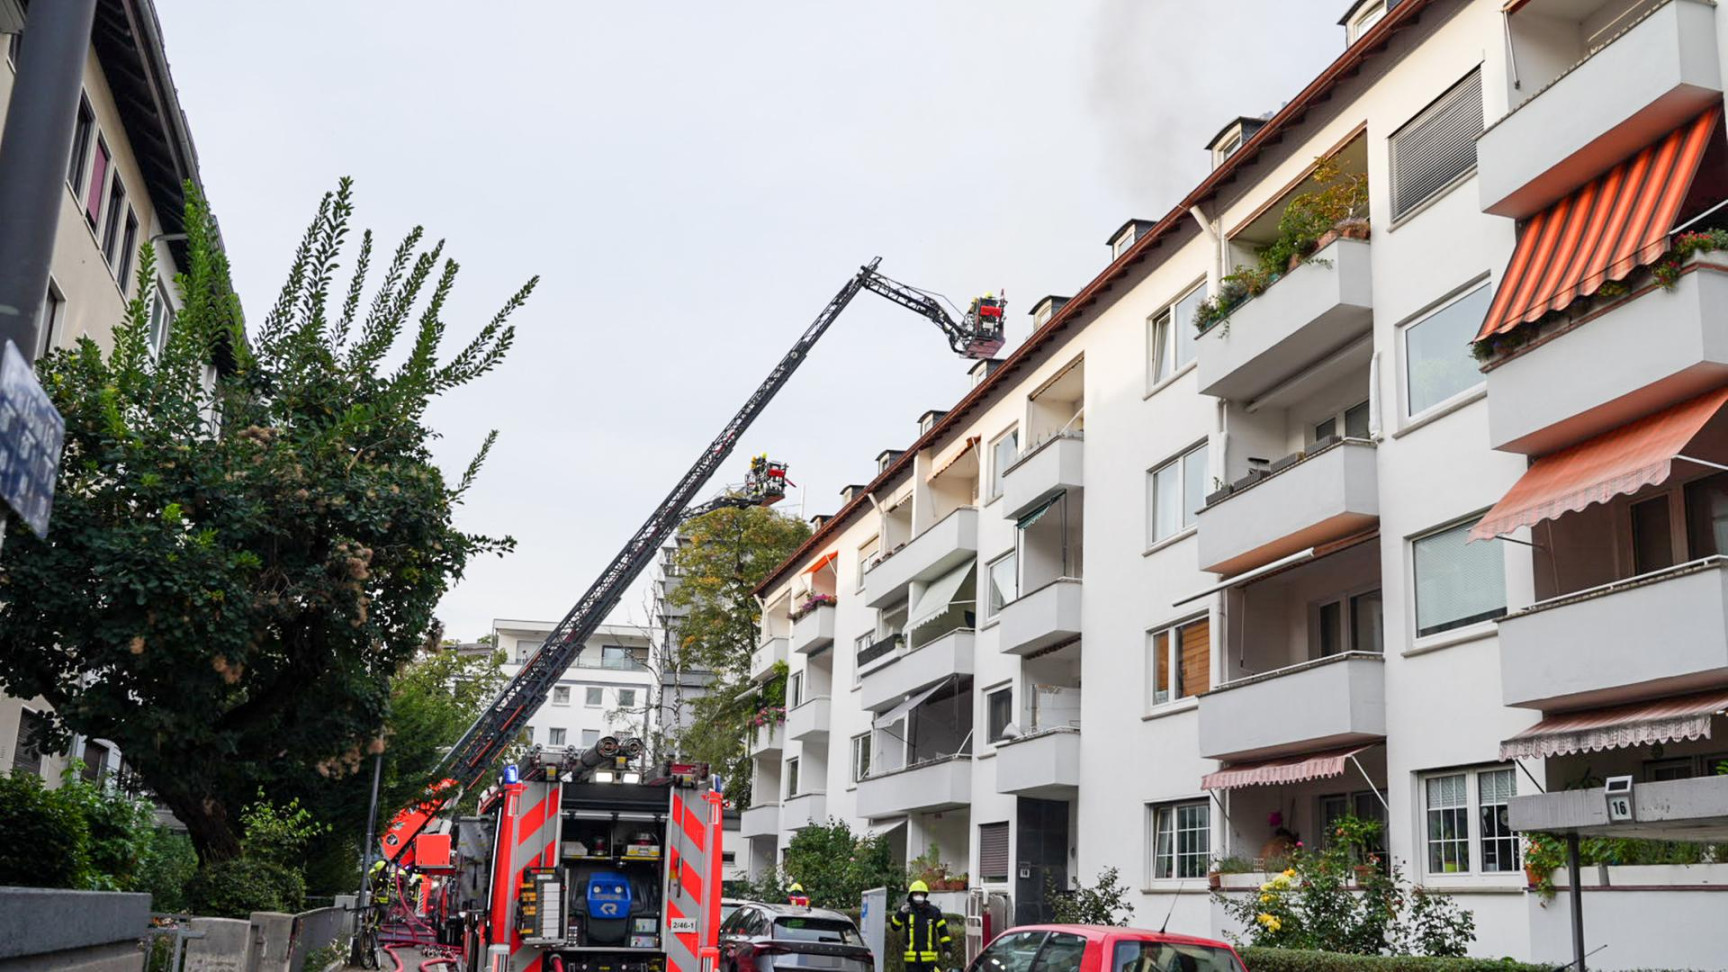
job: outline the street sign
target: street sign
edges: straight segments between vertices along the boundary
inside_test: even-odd
[[[0,364],[0,496],[38,537],[46,538],[64,436],[64,420],[47,397],[30,367],[12,342],[7,340]]]

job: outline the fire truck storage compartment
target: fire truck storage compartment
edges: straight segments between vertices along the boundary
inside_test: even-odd
[[[670,791],[664,787],[599,783],[566,783],[563,789],[560,854],[565,873],[568,909],[568,942],[582,946],[659,951],[664,893],[666,818],[670,808]]]

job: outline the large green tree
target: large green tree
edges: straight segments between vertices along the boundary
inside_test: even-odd
[[[474,557],[509,550],[512,541],[462,532],[453,513],[488,450],[489,438],[459,481],[450,482],[431,459],[427,404],[495,368],[514,340],[508,319],[534,288],[531,280],[447,359],[439,360],[457,267],[415,229],[395,250],[367,302],[373,236],[362,235],[347,283],[337,282],[354,208],[346,179],[322,204],[298,248],[281,294],[255,331],[247,335],[211,214],[195,193],[187,212],[189,266],[175,281],[184,304],[161,348],[152,348],[148,305],[155,271],[153,253],[144,247],[134,299],[108,353],[88,339],[39,363],[42,380],[67,424],[51,534],[41,541],[14,523],[0,555],[0,686],[16,696],[46,695],[63,729],[115,740],[152,790],[182,820],[206,863],[239,855],[236,811],[257,796],[353,775],[383,746],[393,676],[439,635],[433,607]]]
[[[764,704],[784,702],[784,677],[751,692],[748,672],[750,659],[759,639],[760,607],[752,591],[811,534],[808,523],[765,507],[719,510],[691,520],[683,529],[684,542],[672,559],[682,581],[667,600],[689,612],[679,622],[675,650],[686,669],[713,672],[714,680],[692,705],[693,723],[674,743],[684,756],[709,763],[725,774],[729,798],[747,800],[751,775],[745,740],[751,718]]]

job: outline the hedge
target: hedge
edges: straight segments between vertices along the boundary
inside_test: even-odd
[[[1553,972],[1555,965],[1520,963],[1508,958],[1496,959],[1470,958],[1439,958],[1416,956],[1371,956],[1280,948],[1250,948],[1239,950],[1249,972]],[[1662,970],[1642,970],[1642,972],[1662,972]]]
[[[210,865],[200,869],[184,889],[187,906],[196,914],[214,917],[247,918],[252,912],[261,911],[296,913],[304,906],[305,882],[297,872],[265,861],[243,857]]]

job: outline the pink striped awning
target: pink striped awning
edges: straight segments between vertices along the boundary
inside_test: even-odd
[[[1711,718],[1728,710],[1728,689],[1712,692],[1551,716],[1500,744],[1501,759],[1540,758],[1711,737]]]
[[[1350,758],[1364,750],[1366,746],[1232,765],[1203,776],[1202,787],[1208,790],[1222,790],[1249,786],[1294,783],[1343,775]]]

